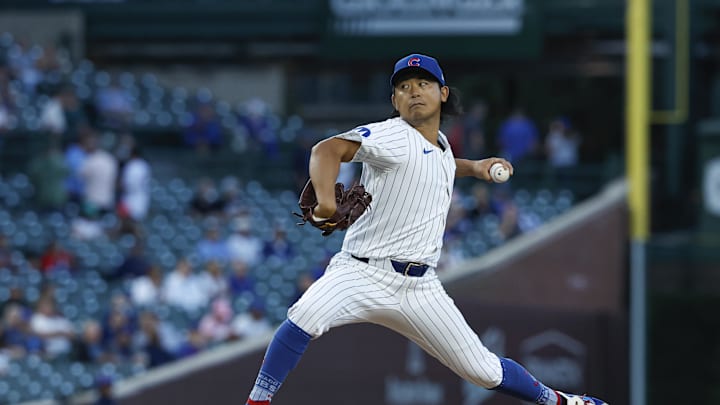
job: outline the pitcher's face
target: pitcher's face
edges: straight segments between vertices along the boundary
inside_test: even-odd
[[[399,113],[402,118],[411,123],[421,122],[429,119],[439,117],[441,113],[441,103],[448,100],[449,90],[448,86],[440,86],[438,82],[422,77],[412,77],[397,82],[394,88],[392,99],[393,106]]]

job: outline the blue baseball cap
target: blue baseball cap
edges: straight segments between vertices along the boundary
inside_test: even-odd
[[[400,71],[410,68],[420,68],[430,73],[442,86],[446,85],[443,73],[436,59],[432,57],[420,54],[411,54],[397,61],[394,68],[394,71],[391,77],[391,85],[393,85],[396,77]]]

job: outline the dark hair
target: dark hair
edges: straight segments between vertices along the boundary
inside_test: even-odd
[[[456,117],[462,115],[464,111],[461,100],[460,93],[458,89],[454,87],[450,87],[449,95],[447,101],[442,103],[441,108],[441,119],[444,117]]]
[[[459,90],[454,87],[449,87],[449,95],[447,101],[441,103],[441,122],[448,118],[459,116],[463,114],[463,109]],[[426,71],[418,68],[419,69],[406,69],[398,74],[393,82],[393,86],[392,90],[394,93],[395,87],[395,83],[412,78],[421,78],[430,80],[438,84],[438,86],[442,86],[433,75]],[[400,112],[393,108],[391,115],[391,118],[398,117]]]

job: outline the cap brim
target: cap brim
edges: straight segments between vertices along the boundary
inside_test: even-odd
[[[411,66],[399,70],[391,76],[391,83],[394,87],[399,80],[405,80],[409,78],[427,78],[437,82],[442,85],[442,82],[433,74],[429,71],[421,67]]]

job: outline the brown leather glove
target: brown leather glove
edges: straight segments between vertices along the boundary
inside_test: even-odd
[[[369,207],[373,197],[366,191],[363,185],[357,184],[346,190],[341,182],[335,184],[336,211],[331,217],[323,220],[317,221],[313,218],[313,210],[318,204],[316,194],[311,180],[308,180],[300,196],[298,204],[302,212],[301,214],[294,213],[304,221],[297,225],[304,225],[307,221],[313,226],[323,231],[322,235],[327,236],[336,230],[345,230],[355,222]]]

